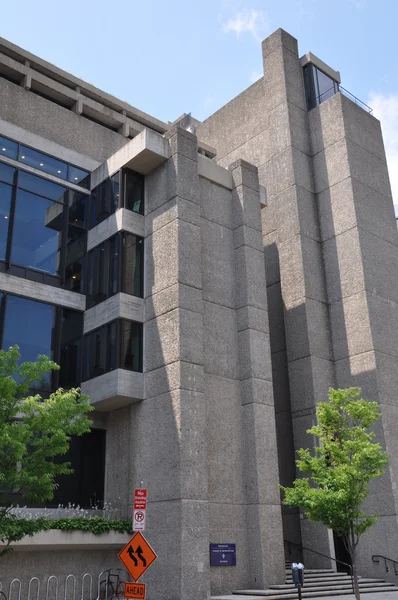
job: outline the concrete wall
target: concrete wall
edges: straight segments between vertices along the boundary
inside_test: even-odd
[[[108,417],[107,497],[118,495],[130,502],[132,490],[142,481],[149,491],[147,538],[160,557],[144,578],[153,597],[204,598],[209,593],[229,593],[236,588],[263,588],[272,582],[283,581],[284,569],[281,513],[279,499],[275,424],[257,168],[240,161],[231,166],[232,179],[225,177],[227,188],[199,175],[197,139],[189,133],[176,128],[169,136],[171,158],[146,177],[145,302],[145,400]],[[229,569],[209,567],[209,543],[237,543],[237,566]],[[113,486],[112,464],[116,456],[129,452],[125,482]],[[201,171],[210,177],[211,173],[202,164]]]
[[[76,579],[76,598],[81,598],[83,577],[86,573],[91,575],[93,583],[93,592],[90,597],[97,598],[98,579],[102,580],[101,572],[107,569],[121,567],[116,548],[112,549],[69,550],[60,548],[55,551],[41,551],[37,549],[33,551],[15,551],[6,556],[1,558],[0,575],[1,588],[8,597],[10,589],[10,584],[14,578],[21,580],[21,600],[29,600],[29,598],[36,597],[37,581],[33,581],[29,596],[28,592],[29,580],[35,577],[39,579],[40,598],[45,597],[48,578],[55,576],[58,580],[58,600],[64,599],[66,577],[71,573]],[[18,598],[18,584],[16,581],[11,588],[10,600]],[[70,578],[67,584],[66,597],[73,598],[72,590],[74,581]],[[53,578],[49,585],[49,597],[56,600],[55,591],[55,582]],[[84,587],[85,597],[89,597],[88,593],[89,579],[87,576],[84,581]],[[127,574],[123,570],[121,574],[122,578],[126,578]]]
[[[380,571],[369,561],[373,552],[395,556],[397,528],[396,481],[396,375],[397,232],[379,122],[342,95],[337,94],[312,111],[306,112],[302,73],[295,39],[281,29],[263,41],[264,77],[200,125],[198,134],[217,149],[217,161],[224,166],[237,155],[258,165],[260,183],[267,188],[267,205],[263,212],[263,227],[277,426],[280,479],[287,484],[294,478],[293,447],[285,440],[293,440],[295,449],[313,444],[304,431],[313,423],[316,402],[326,398],[328,386],[361,385],[365,397],[379,401],[383,416],[377,428],[380,441],[392,454],[389,472],[372,487],[367,510],[380,512],[382,516],[375,528],[365,536],[361,549],[361,569],[380,575]],[[323,528],[301,521],[301,539],[305,546],[333,555],[333,547],[329,533]],[[296,542],[300,539],[297,516],[287,510],[284,514],[284,535]],[[308,552],[304,557],[306,564],[312,566],[331,566]]]
[[[364,537],[360,545],[360,571],[377,576],[385,575],[371,560],[372,554],[381,554],[395,558],[398,539],[396,486],[398,469],[398,458],[396,444],[398,429],[396,393],[398,382],[397,365],[398,315],[398,238],[381,131],[379,121],[339,94],[309,113],[314,159],[315,186],[318,200],[320,228],[332,331],[333,352],[335,361],[336,382],[339,387],[359,385],[365,397],[379,402],[383,418],[375,425],[378,439],[391,455],[390,465],[385,475],[371,486],[371,493],[366,503],[368,513],[381,515],[378,523]]]
[[[126,137],[50,101],[28,91],[14,83],[1,79],[0,92],[0,119],[13,123],[33,133],[41,136],[77,152],[102,162],[129,141]]]
[[[295,478],[294,448],[311,445],[305,433],[314,420],[315,402],[326,395],[328,387],[334,383],[329,335],[330,331],[312,169],[310,137],[308,127],[301,65],[298,56],[297,41],[284,31],[278,30],[263,42],[264,77],[200,125],[197,134],[216,147],[218,163],[225,165],[231,157],[239,156],[254,163],[258,168],[260,184],[265,186],[267,193],[267,206],[263,210],[262,223],[269,312],[280,479],[287,486]],[[332,552],[328,532],[319,527],[314,540],[313,528],[304,521],[300,524],[297,511],[284,508],[284,538],[328,554]],[[305,557],[306,563],[313,567],[331,565],[311,554]]]

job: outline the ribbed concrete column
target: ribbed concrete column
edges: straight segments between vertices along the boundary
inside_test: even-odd
[[[396,557],[398,544],[397,516],[398,512],[398,404],[397,399],[398,377],[398,237],[380,125],[374,117],[342,95],[338,94],[309,113],[314,155],[314,172],[319,211],[327,287],[330,310],[337,385],[341,387],[356,385],[361,386],[364,397],[379,402],[382,418],[376,427],[378,439],[391,455],[390,466],[384,477],[375,481],[366,506],[369,513],[381,515],[378,523],[364,537],[360,547],[360,572],[384,577],[386,572],[370,560],[373,553]]]
[[[313,441],[305,432],[314,423],[316,402],[326,399],[328,388],[334,384],[334,379],[328,310],[312,168],[311,148],[306,109],[302,70],[298,56],[297,40],[282,30],[278,30],[263,42],[263,50],[265,106],[268,112],[268,161],[259,168],[260,183],[266,186],[268,202],[264,220],[267,233],[272,235],[279,259],[281,292],[283,305],[294,441],[295,448],[311,446]],[[302,520],[301,525],[302,542],[304,546],[331,555],[332,549],[327,529]],[[307,565],[315,566],[330,566],[329,562],[308,553],[304,558]],[[281,349],[285,342],[281,338]]]
[[[146,318],[144,340],[145,400],[131,411],[131,434],[132,481],[136,484],[142,480],[148,488],[149,499],[147,536],[159,558],[147,574],[148,594],[153,599],[204,600],[209,593],[208,483],[207,464],[206,410],[203,377],[203,337],[199,187],[196,136],[177,128],[169,134],[171,158],[146,178],[145,296],[146,300]]]
[[[242,407],[243,457],[247,509],[247,520],[249,585],[263,590],[272,581],[284,581],[284,562],[280,500],[278,485],[278,470],[272,378],[263,247],[262,241],[258,175],[257,168],[239,159],[228,168],[232,171],[234,186],[232,193],[236,281],[236,300]]]

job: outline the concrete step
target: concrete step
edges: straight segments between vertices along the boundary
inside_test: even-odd
[[[278,594],[270,595],[268,592],[272,590],[251,590],[250,594],[248,589],[246,593],[235,593],[231,595],[213,596],[212,595],[211,600],[258,600],[263,597],[266,600],[297,600],[298,596],[296,589],[293,593]],[[302,598],[319,598],[333,596],[342,596],[353,595],[352,589],[348,590],[332,590],[311,592],[302,590]],[[377,594],[383,592],[383,593],[390,592],[398,593],[398,587],[392,586],[388,586],[384,587],[372,587],[361,589],[361,593],[373,593]]]
[[[351,578],[346,579],[348,580],[333,582],[335,583],[325,583],[309,584],[307,581],[303,589],[311,589],[315,588],[318,589],[322,587],[325,588],[334,588],[342,586],[347,586],[352,587]],[[363,579],[359,581],[360,588],[364,586],[369,587],[369,585],[377,587],[387,585],[395,585],[389,582],[387,583],[381,580],[368,579],[370,580]],[[271,585],[269,589],[287,590],[295,588],[294,584],[281,584],[277,585]]]
[[[324,574],[322,573],[329,574],[335,574],[336,572],[335,570],[331,569],[305,569],[305,573],[308,574],[316,574],[314,575],[320,574]],[[287,574],[291,574],[291,569],[286,569]]]
[[[325,586],[321,586],[313,588],[302,588],[302,595],[305,596],[309,594],[314,594],[320,592],[328,592],[332,593],[345,591],[347,593],[353,593],[352,585],[343,585],[332,588]],[[266,590],[262,590],[258,593],[267,598],[271,596],[276,596],[283,599],[286,595],[290,595],[294,594],[297,598],[298,593],[296,588],[282,589],[273,586]],[[395,588],[394,584],[365,584],[360,586],[360,592],[365,591],[370,588],[375,589]],[[254,594],[255,590],[238,590],[233,592],[234,595],[240,595],[245,596]]]
[[[342,579],[346,577],[350,577],[350,575],[345,573],[335,573],[334,575],[330,574],[324,575],[316,575],[318,576],[312,575],[308,576],[305,572],[304,575],[304,581],[331,581],[339,579]],[[285,576],[286,581],[292,581],[292,577],[287,575],[286,578]]]

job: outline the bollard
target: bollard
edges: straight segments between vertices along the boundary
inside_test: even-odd
[[[292,576],[293,582],[298,591],[298,600],[302,600],[301,591],[302,586],[303,588],[304,582],[304,566],[303,564],[299,562],[300,563],[292,563],[291,567],[292,571]]]

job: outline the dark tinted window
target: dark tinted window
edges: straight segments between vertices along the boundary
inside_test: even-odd
[[[1,136],[0,137],[0,156],[6,156],[13,159],[17,159],[18,148],[18,144]]]
[[[81,345],[83,326],[83,313],[71,310],[63,309],[61,325],[61,346],[60,361],[61,369],[59,373],[59,386],[66,388],[79,386],[81,381],[81,375],[80,371],[81,365]]]
[[[144,257],[143,253],[144,247],[144,243],[143,239],[131,234],[126,233],[124,239],[124,267],[123,290],[126,293],[141,297],[143,296],[143,261]]]
[[[121,367],[127,369],[135,371],[142,371],[142,326],[141,324],[124,320],[123,322],[122,345],[122,356]]]
[[[317,69],[318,89],[319,103],[321,103],[335,94],[335,84],[334,80],[329,77],[325,74]]]
[[[21,145],[19,148],[19,160],[23,163],[35,168],[63,179],[67,179],[67,164],[52,157],[27,147]]]
[[[69,198],[69,223],[77,227],[87,229],[88,211],[89,198],[87,195],[79,193],[71,190]]]
[[[60,256],[62,237],[61,233],[63,218],[63,205],[19,189],[17,194],[14,221],[11,260],[14,264],[38,270],[53,275],[59,274],[60,268]]]
[[[88,333],[85,337],[85,379],[97,377],[105,372],[106,327]]]
[[[88,197],[86,195],[71,191],[69,201],[69,211],[66,248],[65,253],[65,281],[63,287],[76,292],[84,293],[85,289],[86,256],[87,244],[87,233],[86,229],[87,223]]]
[[[89,184],[90,178],[88,172],[73,166],[69,165],[68,172],[68,181],[73,183],[82,187],[89,188]]]
[[[4,350],[16,344],[20,347],[21,361],[35,361],[39,355],[45,355],[54,359],[54,337],[55,310],[53,306],[40,302],[14,296],[8,295],[6,299],[5,317],[3,331],[3,339],[2,346]],[[48,375],[43,383],[36,385],[41,389],[50,389],[50,378]]]
[[[91,379],[117,368],[127,369],[135,371],[142,372],[142,334],[143,328],[142,324],[119,319],[85,335],[84,349],[85,353],[84,360],[84,379]]]
[[[62,457],[62,461],[70,462],[74,473],[70,475],[64,475],[57,478],[57,487],[53,500],[47,506],[56,507],[60,504],[66,507],[70,503],[87,509],[95,507],[102,508],[104,495],[105,461],[105,430],[93,429],[91,432],[80,437],[72,437],[68,453]]]
[[[128,233],[123,232],[110,238],[105,242],[92,250],[89,254],[87,302],[88,306],[92,306],[119,292],[123,292],[140,297],[143,297],[143,277],[144,243],[143,239]]]
[[[303,67],[303,72],[307,106],[307,110],[311,110],[332,96],[339,91],[339,86],[337,82],[311,64],[308,64]]]
[[[124,207],[132,211],[143,215],[144,207],[144,177],[132,171],[126,170],[124,173]]]
[[[5,260],[6,256],[7,243],[9,226],[10,220],[10,212],[12,193],[13,188],[9,185],[0,182],[0,260]]]
[[[48,181],[40,177],[21,171],[19,172],[18,187],[20,188],[59,202],[64,202],[64,197],[66,190],[66,188],[54,183]]]
[[[118,321],[114,321],[114,322],[107,326],[107,343],[106,366],[106,370],[109,371],[114,370],[117,366],[117,333]]]
[[[68,181],[85,188],[89,189],[90,185],[90,173],[84,170],[69,164],[63,161],[8,139],[4,137],[0,136],[0,156],[6,156],[19,161],[24,164]]]
[[[0,181],[11,184],[13,184],[16,171],[16,169],[5,164],[1,162],[0,163]]]

